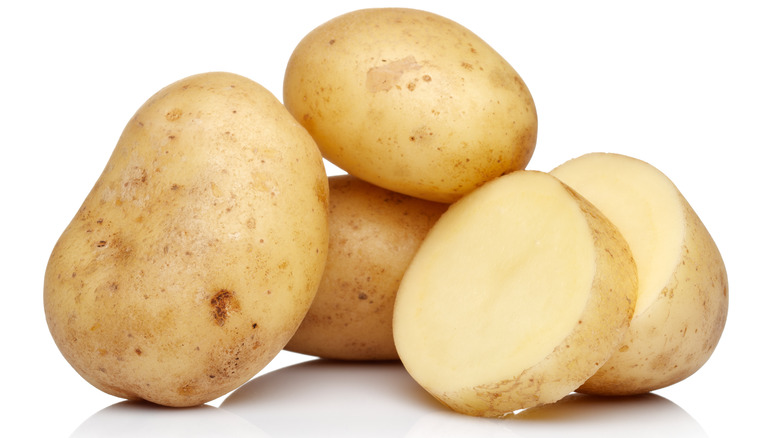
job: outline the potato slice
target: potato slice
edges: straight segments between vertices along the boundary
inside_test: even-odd
[[[624,336],[636,302],[636,269],[629,248],[616,229],[597,209],[551,175],[533,171],[518,171],[491,181],[453,204],[429,232],[402,279],[394,310],[394,336],[399,356],[412,377],[436,398],[459,413],[482,416],[499,416],[513,411],[559,400],[581,385],[612,355]]]
[[[700,219],[673,183],[660,171],[646,162],[619,154],[593,153],[568,161],[551,172],[595,204],[617,227],[628,242],[637,263],[639,289],[636,309],[628,335],[616,354],[590,379],[580,388],[580,392],[605,395],[624,395],[644,393],[679,382],[697,371],[710,357],[724,329],[728,304],[728,286],[725,265],[715,243]]]

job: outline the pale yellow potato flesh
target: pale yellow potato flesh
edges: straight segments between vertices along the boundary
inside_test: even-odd
[[[327,159],[354,176],[389,190],[432,201],[450,203],[487,181],[503,174],[525,168],[534,151],[537,135],[537,116],[534,101],[525,83],[509,62],[475,34],[456,22],[426,11],[401,8],[376,8],[352,11],[322,24],[305,36],[291,54],[284,78],[283,99],[290,112],[309,130]]]
[[[314,141],[269,91],[249,79],[228,73],[207,73],[178,80],[152,96],[129,121],[101,175],[54,247],[44,277],[44,309],[49,329],[58,348],[77,372],[94,386],[117,397],[146,400],[168,406],[194,406],[214,399],[245,383],[277,355],[292,335],[312,302],[325,265],[328,238],[327,225],[328,186],[323,161]]]
[[[711,356],[724,329],[728,305],[728,284],[725,266],[714,240],[689,204],[673,183],[659,170],[646,162],[620,154],[592,153],[570,160],[550,172],[572,187],[599,208],[617,227],[628,242],[637,264],[639,289],[636,310],[627,336],[614,356],[580,388],[580,392],[605,395],[628,395],[648,392],[679,382],[697,371]]]
[[[498,416],[520,409],[555,402],[580,386],[612,355],[622,339],[634,309],[636,294],[636,269],[628,246],[612,224],[594,207],[552,176],[541,172],[519,171],[493,180],[453,204],[430,231],[403,277],[396,299],[394,318],[394,336],[399,356],[413,378],[432,395],[456,411],[470,415]]]
[[[330,201],[328,216],[330,238],[325,270],[313,303],[296,333],[285,348],[290,351],[332,359],[349,360],[398,360],[392,334],[392,319],[395,296],[402,277],[423,239],[448,205],[415,198],[380,188],[348,174],[329,177]]]

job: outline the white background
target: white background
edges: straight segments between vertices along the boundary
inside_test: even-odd
[[[778,184],[774,171],[780,136],[780,16],[772,1],[666,1],[644,2],[596,1],[496,2],[492,1],[328,2],[171,1],[93,2],[4,2],[0,8],[0,196],[1,339],[2,428],[16,436],[151,436],[149,431],[190,436],[455,436],[561,436],[574,430],[582,436],[756,436],[775,430],[777,405],[778,283],[773,279],[778,267]],[[311,366],[288,366],[312,358],[283,352],[246,387],[197,409],[176,410],[129,404],[96,390],[77,375],[59,353],[47,330],[42,307],[42,280],[49,253],[102,170],[126,122],[146,99],[168,83],[196,73],[218,70],[236,72],[257,81],[281,98],[281,86],[288,56],[307,31],[335,16],[361,7],[392,5],[426,9],[460,22],[487,41],[517,69],[534,95],[540,120],[537,150],[528,168],[547,171],[566,160],[593,151],[617,152],[644,159],[664,171],[679,187],[714,236],[728,267],[731,298],[727,328],[712,358],[696,375],[651,396],[617,402],[573,399],[527,418],[501,422],[480,421],[452,414],[432,402],[397,366],[319,363]]]

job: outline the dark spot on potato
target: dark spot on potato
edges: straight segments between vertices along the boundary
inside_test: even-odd
[[[331,39],[328,44],[331,45],[333,45],[334,44],[336,40],[335,39]]]
[[[239,310],[240,308],[233,292],[225,289],[222,289],[210,299],[210,303],[212,310],[212,315],[216,324],[220,327],[224,325],[231,312]]]
[[[187,384],[180,387],[177,392],[181,395],[189,395],[193,393],[194,393],[195,389],[192,385],[188,384]]]
[[[319,202],[323,207],[323,208],[327,209],[329,205],[329,189],[327,180],[320,179],[315,186],[315,194]]]
[[[172,122],[177,120],[181,117],[182,113],[182,110],[178,108],[175,108],[166,113],[165,117],[167,120]]]
[[[97,247],[101,248],[106,246],[107,242],[104,240],[102,240],[98,242]]]
[[[431,80],[431,76],[426,74],[427,75],[423,75],[422,79],[426,82],[430,82]]]
[[[142,355],[142,350],[140,348],[136,348],[135,351],[135,352],[138,356]]]
[[[253,323],[252,326],[253,329],[256,329],[258,325],[257,323]]]
[[[366,293],[360,292],[358,295],[358,299],[362,300],[366,300],[368,297]]]

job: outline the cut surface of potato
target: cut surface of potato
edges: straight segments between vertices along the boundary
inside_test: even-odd
[[[394,336],[399,356],[414,379],[436,398],[458,412],[483,416],[498,416],[519,409],[554,402],[576,389],[608,359],[622,339],[634,309],[636,293],[636,270],[628,246],[614,227],[594,207],[555,178],[542,172],[520,171],[495,179],[453,204],[430,231],[407,270],[398,291],[394,313]]]
[[[711,355],[724,328],[728,301],[728,288],[725,267],[715,243],[703,224],[674,184],[660,171],[646,162],[620,154],[593,153],[568,161],[551,172],[594,204],[615,224],[629,244],[637,264],[639,289],[635,313],[626,339],[612,358],[579,391],[607,395],[624,395],[644,393],[678,382],[698,370]]]

